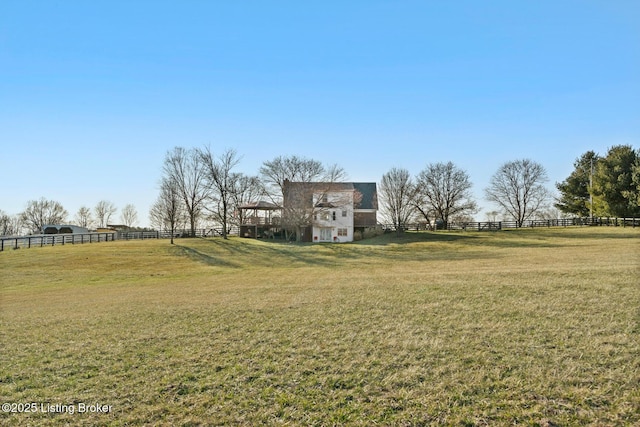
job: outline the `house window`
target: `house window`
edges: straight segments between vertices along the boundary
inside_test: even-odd
[[[329,195],[325,194],[322,197],[322,202],[324,203],[328,203],[328,196]]]
[[[332,218],[334,222],[336,219],[336,213],[334,210],[332,213]]]
[[[338,228],[337,232],[338,236],[342,236],[346,237],[347,235],[347,228]]]
[[[342,217],[347,217],[347,210],[342,210]]]

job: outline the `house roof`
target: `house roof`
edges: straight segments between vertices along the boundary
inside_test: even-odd
[[[285,192],[287,195],[291,192],[300,192],[311,201],[311,192],[316,190],[329,191],[356,191],[362,196],[360,201],[356,203],[355,209],[371,209],[378,210],[377,193],[377,187],[375,182],[361,182],[357,183],[351,182],[295,182],[285,181]]]
[[[358,205],[356,209],[378,209],[377,194],[377,190],[376,183],[364,183],[352,183],[355,190],[359,192],[362,195],[362,199]]]

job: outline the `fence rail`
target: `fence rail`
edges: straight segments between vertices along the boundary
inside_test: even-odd
[[[223,229],[220,227],[216,228],[196,229],[193,234],[192,234],[190,229],[184,229],[174,230],[173,234],[174,238],[187,237],[218,237],[223,235]],[[158,233],[158,238],[171,238],[171,231],[167,230],[161,230],[153,233]],[[239,227],[235,226],[230,226],[232,227],[228,228],[227,235],[239,235]],[[130,234],[135,232],[129,232]]]
[[[446,224],[439,223],[435,225],[424,223],[406,224],[403,229],[409,231],[413,230],[417,231],[422,230],[453,230],[486,231],[494,231],[506,229],[526,228],[584,226],[609,226],[632,227],[640,227],[640,218],[618,218],[604,217],[592,218],[589,217],[585,218],[565,218],[542,220],[529,220],[525,221],[520,224],[515,221],[472,222],[450,222]],[[385,225],[382,227],[396,231],[396,227],[392,225]]]
[[[482,222],[451,222],[447,224],[439,224],[435,226],[424,223],[409,224],[402,227],[406,231],[433,230],[496,231],[506,229],[549,227],[596,226],[640,227],[640,218],[617,218],[601,217],[599,218],[566,218],[543,220],[529,220],[519,224],[514,221]],[[157,231],[96,232],[92,233],[35,235],[27,236],[10,236],[0,237],[0,252],[9,249],[29,248],[60,245],[93,243],[120,240],[131,240],[171,238],[171,231]],[[193,235],[189,229],[174,230],[174,238],[189,237],[215,237],[222,236],[222,228],[207,228],[205,229],[196,229]],[[229,228],[227,235],[239,235],[239,228],[235,226]],[[382,228],[390,230],[396,230],[396,226],[382,224]]]
[[[74,244],[93,243],[120,240],[133,240],[148,239],[171,238],[171,231],[131,231],[109,232],[76,233],[62,234],[48,234],[24,236],[0,236],[0,252],[9,249],[14,249]],[[208,228],[204,229],[196,229],[193,235],[189,229],[174,230],[174,238],[189,237],[213,237],[222,236],[222,228]],[[238,235],[240,230],[236,226],[229,228],[228,235]]]
[[[69,234],[20,236],[0,237],[0,250],[26,248],[72,244],[96,243],[116,240],[115,233],[107,232],[109,233],[89,233]]]

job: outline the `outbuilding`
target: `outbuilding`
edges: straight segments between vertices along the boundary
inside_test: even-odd
[[[75,225],[61,224],[56,225],[42,225],[42,234],[76,234],[89,233],[89,230],[87,228],[81,227]]]

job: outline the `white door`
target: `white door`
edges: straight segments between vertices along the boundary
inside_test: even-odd
[[[320,231],[320,241],[331,241],[332,235],[331,234],[332,229],[330,228],[321,228]]]

